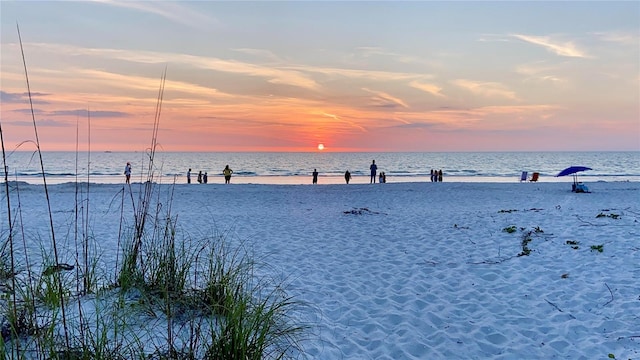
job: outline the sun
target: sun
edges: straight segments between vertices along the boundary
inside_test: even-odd
[[[320,143],[319,143],[317,148],[321,151],[324,150],[325,146],[324,148],[324,144]]]

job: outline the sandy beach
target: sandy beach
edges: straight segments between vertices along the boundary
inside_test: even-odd
[[[288,294],[308,305],[293,317],[313,325],[301,344],[308,359],[605,359],[612,354],[617,359],[640,359],[640,183],[631,182],[589,182],[590,194],[571,193],[571,182],[533,183],[405,183],[333,185],[253,185],[247,184],[157,185],[160,203],[171,197],[171,212],[177,215],[179,236],[197,238],[213,233],[225,233],[229,238],[248,247],[275,277],[285,279]],[[101,260],[108,274],[117,253],[117,227],[121,212],[132,212],[130,200],[120,209],[121,191],[136,198],[142,185],[133,183],[130,188],[112,184],[89,186],[90,227],[103,252]],[[20,200],[11,195],[14,206],[20,203],[28,239],[46,239],[48,221],[42,186],[20,184]],[[66,233],[73,218],[75,184],[58,184],[49,187],[57,233]],[[73,263],[73,251],[67,251],[60,260]],[[39,252],[39,245],[35,240],[30,251]]]

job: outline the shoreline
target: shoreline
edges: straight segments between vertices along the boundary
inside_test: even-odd
[[[522,181],[515,177],[462,176],[445,176],[443,181],[438,183],[566,183],[572,184],[571,176],[561,177],[540,175],[538,182]],[[233,176],[230,185],[312,185],[312,175],[304,176]],[[632,176],[612,176],[579,176],[579,181],[587,184],[601,182],[640,182],[640,177]],[[86,176],[77,178],[77,183],[104,184],[125,184],[124,176],[92,176],[87,180]],[[387,175],[387,184],[396,183],[431,183],[429,176],[393,176]],[[11,183],[15,182],[33,185],[43,185],[42,176],[23,176],[7,180]],[[320,175],[318,179],[318,185],[332,185],[341,184],[346,185],[343,176],[327,176]],[[76,183],[76,179],[68,176],[46,176],[47,185]],[[198,184],[193,176],[191,185],[207,185],[224,184],[224,176],[209,176],[208,184]],[[369,184],[369,176],[354,176],[349,185],[362,184]],[[155,183],[169,184],[174,182],[174,178],[168,176],[156,177]],[[185,176],[175,176],[175,185],[187,185]],[[138,184],[146,182],[139,177],[132,176],[130,184]]]

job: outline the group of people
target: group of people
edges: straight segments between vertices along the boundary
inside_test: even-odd
[[[225,184],[229,184],[231,179],[231,174],[232,176],[234,170],[230,169],[229,165],[226,165],[222,172],[224,176],[225,180]],[[197,178],[197,182],[203,184],[201,183],[207,184],[208,182],[208,176],[207,172],[205,172],[199,171]],[[190,167],[187,172],[187,183],[191,185],[191,173],[192,169]]]
[[[377,165],[375,164],[375,160],[373,160],[371,165],[370,166],[370,183],[376,183]],[[379,184],[380,183],[386,183],[386,173],[384,172],[380,172],[378,179]]]
[[[376,177],[379,183],[386,183],[386,176],[385,172],[382,172],[378,175],[377,171],[378,169],[374,159],[370,167],[370,183],[376,183]],[[443,175],[442,170],[437,170],[431,169],[431,182],[442,182]],[[225,179],[225,184],[229,184],[233,173],[233,171],[227,164],[222,172]],[[198,171],[197,182],[207,184],[208,182],[208,176],[207,172]],[[124,172],[127,184],[130,184],[131,166],[130,162],[127,162]],[[312,174],[312,183],[317,185],[318,179],[318,172],[315,168]],[[348,169],[344,175],[345,181],[348,185],[352,177]],[[191,175],[192,169],[189,168],[186,175],[188,184],[191,184]]]
[[[375,160],[373,160],[371,166],[370,164],[370,168],[371,174],[370,183],[375,183],[377,176],[377,165],[375,164]],[[318,179],[318,174],[317,169],[314,169],[312,176],[312,183],[317,185]],[[346,170],[344,176],[346,184],[348,184],[352,178],[352,176],[349,170]],[[381,172],[378,179],[379,183],[386,183],[386,176],[385,172]]]
[[[203,174],[202,170],[201,172],[200,170],[197,176],[197,182],[201,184],[204,183],[204,184],[208,183],[208,173],[206,172]],[[191,173],[192,169],[190,167],[187,172],[187,183],[190,184],[191,184]]]
[[[225,184],[229,184],[233,173],[233,169],[230,169],[229,165],[226,165],[222,172],[224,176],[225,180]],[[132,172],[131,163],[127,162],[125,166],[124,172],[126,184],[130,184],[131,170]],[[199,171],[197,178],[197,182],[201,184],[208,184],[208,173],[206,172]],[[193,169],[189,168],[186,175],[188,185],[191,184],[191,175]]]
[[[370,166],[370,184],[375,183],[377,178],[379,183],[386,183],[386,173],[381,171],[378,175],[378,168],[376,164],[375,160],[373,160]],[[442,170],[437,170],[431,169],[431,182],[442,182],[443,175]],[[317,184],[318,178],[318,174],[317,169],[314,169],[312,176],[312,180],[313,184]],[[348,185],[352,177],[351,173],[347,170],[344,175],[345,181]]]
[[[203,174],[202,170],[201,172],[200,170],[197,176],[197,182],[201,184],[203,183],[206,184],[208,183],[208,173],[206,172]],[[187,183],[190,184],[191,182],[191,168],[189,168],[187,174]]]
[[[431,169],[431,182],[442,182],[443,180],[443,174],[441,169],[439,170],[437,170]]]

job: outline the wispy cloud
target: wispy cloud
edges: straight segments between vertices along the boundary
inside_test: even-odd
[[[516,73],[526,76],[526,81],[537,81],[557,83],[566,82],[566,80],[557,76],[553,73],[557,72],[557,68],[554,66],[547,65],[539,63],[534,64],[524,64],[520,65],[515,68]]]
[[[112,118],[117,117],[119,118],[132,116],[126,112],[116,111],[93,111],[95,110],[88,111],[85,109],[77,109],[75,110],[63,110],[48,112],[47,114],[50,116],[90,116],[93,118]]]
[[[375,103],[374,106],[390,107],[388,106],[394,107],[399,105],[405,108],[409,107],[407,103],[406,103],[401,99],[393,96],[384,92],[371,90],[367,88],[361,89],[375,95],[373,99]]]
[[[479,43],[480,42],[506,42],[510,41],[509,39],[504,37],[504,35],[498,34],[482,34],[480,38],[478,38]]]
[[[413,81],[409,83],[410,86],[440,98],[445,98],[446,96],[441,93],[442,89],[442,88],[438,86],[433,84],[423,83],[419,81]]]
[[[0,102],[7,103],[16,103],[23,104],[29,101],[28,93],[13,93],[2,91],[0,91]],[[34,104],[38,104],[40,105],[44,104],[48,104],[48,102],[40,99],[46,96],[49,95],[44,93],[39,93],[31,93],[32,100]]]
[[[325,113],[323,112],[322,114],[323,116],[331,118],[335,120],[339,120],[339,117],[337,115]]]
[[[24,102],[24,94],[20,93],[11,93],[3,91],[0,91],[0,101],[4,103],[20,103]]]
[[[262,49],[241,48],[237,48],[235,49],[231,49],[234,51],[240,53],[246,54],[257,57],[266,59],[272,61],[280,62],[281,60],[277,55],[272,52],[268,50]]]
[[[63,127],[76,126],[66,121],[62,121],[47,119],[40,120],[36,120],[38,127]],[[9,121],[5,123],[15,126],[33,127],[33,122],[30,120],[26,120],[22,121],[19,120],[15,121]]]
[[[80,69],[76,72],[82,75],[81,78],[90,79],[86,81],[92,81],[99,80],[104,84],[116,88],[135,89],[148,91],[153,93],[158,87],[158,79],[131,75],[126,75],[104,71]],[[180,92],[188,94],[208,97],[225,98],[233,97],[232,95],[226,94],[215,89],[184,82],[171,80],[167,80],[165,84],[167,88]]]
[[[390,57],[397,61],[404,63],[410,63],[422,61],[420,59],[414,56],[405,55],[389,51],[383,48],[379,47],[359,47],[355,49],[360,52],[361,55],[365,57],[376,56]]]
[[[141,51],[101,48],[89,48],[63,44],[29,43],[30,47],[57,54],[72,56],[85,56],[106,59],[112,59],[143,64],[177,64],[207,70],[261,78],[270,83],[293,86],[316,91],[321,90],[321,85],[314,79],[313,74],[351,79],[359,79],[385,82],[418,80],[430,77],[424,74],[343,68],[335,68],[283,63],[272,52],[256,49],[235,49],[240,52],[268,57],[274,59],[278,64],[263,65],[217,58],[167,52]]]
[[[342,77],[352,79],[360,79],[386,82],[393,81],[403,81],[426,78],[425,74],[418,74],[412,73],[371,70],[352,69],[329,67],[312,66],[296,65],[290,65],[285,68],[299,70],[308,73],[315,73],[330,76]]]
[[[507,88],[503,85],[498,83],[492,82],[478,82],[470,80],[462,79],[452,80],[452,83],[457,86],[467,90],[477,95],[488,97],[494,97],[504,98],[512,100],[519,100],[515,93]]]
[[[476,112],[484,114],[518,114],[525,113],[529,114],[534,113],[545,113],[553,110],[557,110],[561,108],[553,105],[540,104],[536,105],[525,105],[503,106],[488,106],[482,107],[475,109]],[[549,117],[546,114],[545,117]]]
[[[640,41],[640,37],[637,33],[623,32],[617,32],[611,31],[613,32],[598,32],[593,34],[603,41],[621,44],[626,45],[631,45],[637,48]]]
[[[101,3],[106,5],[131,9],[137,10],[141,12],[157,15],[175,23],[191,27],[203,29],[212,24],[217,24],[218,20],[205,15],[201,12],[193,10],[183,5],[185,3],[164,1],[140,1],[118,0],[91,0],[94,2]]]
[[[70,55],[106,58],[145,64],[161,64],[172,63],[196,67],[196,68],[263,78],[268,82],[276,84],[282,84],[310,89],[319,89],[319,85],[312,79],[299,71],[288,69],[282,69],[270,66],[262,66],[238,61],[226,60],[215,58],[173,53],[164,53],[148,51],[139,51],[99,48],[85,48],[61,44],[51,44],[39,43],[30,45],[52,52]]]
[[[32,110],[31,108],[19,108],[21,109],[17,109],[11,110],[12,112],[22,114],[31,114]],[[33,111],[34,114],[40,114],[44,112],[43,110],[36,108],[34,108]]]
[[[519,34],[512,34],[511,36],[513,37],[529,43],[541,46],[554,53],[560,56],[585,58],[589,57],[586,52],[580,49],[571,41],[560,41],[547,36],[538,36]]]
[[[340,117],[334,114],[331,114],[324,112],[320,115],[331,118],[337,121],[344,122],[348,123],[350,126],[358,129],[363,132],[367,132],[367,129],[360,125],[352,121],[346,120],[341,119]]]

